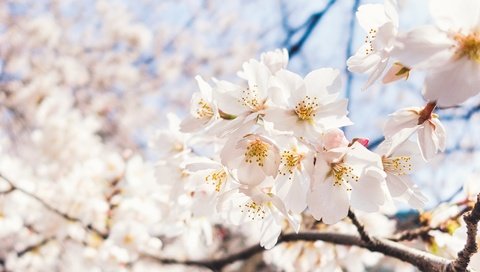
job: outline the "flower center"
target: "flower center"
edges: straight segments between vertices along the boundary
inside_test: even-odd
[[[317,99],[317,97],[312,97],[306,96],[305,99],[298,103],[295,107],[295,112],[300,120],[312,121],[316,114],[316,110],[317,110],[319,105]]]
[[[264,164],[265,159],[268,155],[269,144],[266,143],[258,139],[256,139],[249,144],[246,149],[245,156],[245,160],[247,163],[251,163],[256,162],[259,166],[263,166]]]
[[[248,87],[242,91],[242,94],[241,99],[238,100],[242,105],[249,108],[253,111],[255,112],[264,109],[264,102],[266,101],[262,101],[258,96],[258,85],[253,85],[252,89]]]
[[[292,179],[291,175],[293,175],[293,172],[297,167],[300,171],[301,167],[301,162],[303,158],[303,154],[300,154],[295,151],[297,150],[284,150],[281,155],[280,161],[281,167],[280,165],[279,173],[285,176],[286,174],[290,175],[289,179],[291,180]]]
[[[259,219],[264,219],[266,213],[264,208],[263,205],[259,204],[252,200],[248,202],[243,205],[239,205],[239,209],[240,208],[242,213],[246,213],[248,217],[252,220]]]
[[[377,30],[374,29],[370,29],[368,33],[365,38],[365,43],[367,46],[365,50],[365,54],[367,55],[371,54],[374,51],[373,42],[375,39],[377,34]]]
[[[225,183],[227,178],[227,174],[224,169],[220,169],[220,170],[215,171],[209,175],[205,177],[206,184],[207,183],[215,186],[215,191],[218,192],[219,192],[223,184]]]
[[[456,34],[454,38],[457,42],[457,49],[455,54],[459,58],[465,57],[476,62],[480,63],[480,32],[474,32],[467,35]]]
[[[210,118],[213,116],[213,112],[212,108],[209,103],[204,100],[205,99],[200,99],[197,104],[196,114],[196,118],[199,119],[206,118]]]
[[[396,175],[406,175],[410,173],[411,173],[412,169],[411,157],[409,156],[400,156],[396,157],[382,157],[382,161],[383,165],[385,171],[388,172],[392,173]]]
[[[332,165],[332,172],[334,180],[334,186],[339,186],[343,184],[344,183],[348,183],[351,181],[357,182],[359,181],[359,177],[353,173],[353,168],[343,163],[337,163]]]

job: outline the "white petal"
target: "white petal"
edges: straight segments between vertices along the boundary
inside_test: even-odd
[[[478,27],[480,20],[480,1],[476,0],[457,0],[453,1],[449,0],[430,0],[430,12],[435,21],[436,25],[443,30],[447,31],[452,30],[452,31],[465,30],[470,31]]]
[[[388,189],[392,197],[398,197],[405,193],[408,189],[408,187],[402,179],[402,178],[403,177],[392,174],[387,173],[387,179],[386,177],[387,185]]]
[[[313,71],[307,74],[304,80],[308,95],[320,97],[330,94],[338,93],[340,91],[341,85],[340,73],[339,70],[331,68],[322,68]]]
[[[389,21],[385,13],[384,5],[380,4],[365,4],[360,6],[356,14],[357,19],[361,27],[368,32],[371,28],[375,30],[382,25]]]
[[[281,232],[281,226],[275,222],[273,216],[267,216],[269,217],[265,218],[261,227],[261,236],[260,245],[266,249],[270,249],[274,247],[277,242],[279,236]]]
[[[365,175],[361,176],[359,181],[351,183],[352,188],[351,197],[351,206],[357,209],[367,212],[373,212],[378,211],[379,207],[384,203],[385,203],[386,197],[385,193],[382,187],[382,183],[384,180],[384,173],[374,167],[365,173]]]
[[[446,69],[433,72],[433,71],[428,74],[425,80],[425,88],[423,94],[426,99],[432,101],[437,101],[437,105],[447,107],[457,105],[474,96],[480,92],[480,64],[470,60],[465,57],[456,61]]]
[[[272,90],[272,99],[275,104],[286,107],[286,106],[291,105],[295,106],[299,101],[303,100],[306,94],[306,91],[303,83],[303,79],[299,75],[294,73],[287,70],[279,70],[272,79],[272,87],[274,87]]]
[[[402,64],[408,67],[412,67],[422,69],[434,67],[439,67],[443,66],[453,57],[454,51],[452,47],[456,44],[454,40],[449,37],[446,33],[433,26],[421,26],[407,33],[398,35],[395,47],[392,52],[392,56],[396,57]]]
[[[320,182],[308,195],[307,200],[308,206],[314,218],[318,220],[322,219],[325,224],[333,224],[338,222],[347,216],[349,208],[349,198],[347,190],[344,186],[333,186],[333,180],[330,179],[324,182]]]
[[[420,147],[421,153],[423,158],[427,161],[431,159],[436,155],[437,151],[437,146],[438,142],[436,141],[437,139],[433,137],[433,127],[427,124],[426,125],[421,127],[418,131],[418,142]]]
[[[355,55],[350,57],[347,61],[348,70],[355,73],[364,73],[368,74],[372,73],[381,61],[382,58],[380,52],[374,52],[366,55],[366,50],[371,47],[368,45],[364,45],[358,49]]]

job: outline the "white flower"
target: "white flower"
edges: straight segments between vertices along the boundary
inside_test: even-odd
[[[306,146],[298,141],[293,137],[289,137],[284,143],[278,142],[283,148],[280,153],[280,164],[275,186],[276,193],[283,201],[287,209],[295,213],[300,213],[304,211],[307,205],[306,202],[306,196],[310,186],[310,181],[313,170],[314,153]]]
[[[295,136],[304,137],[311,140],[316,140],[320,135],[320,133],[328,129],[352,124],[350,120],[346,117],[347,111],[347,99],[338,99],[341,83],[338,70],[329,68],[323,68],[311,72],[303,79],[297,74],[284,70],[277,72],[272,80],[272,100],[277,107],[272,107],[265,111],[265,120],[273,122],[275,128],[282,131],[293,131]]]
[[[289,215],[283,203],[277,196],[270,192],[274,180],[270,178],[256,186],[245,188],[235,189],[227,192],[222,195],[217,209],[224,214],[227,220],[233,224],[238,225],[248,223],[253,223],[260,230],[261,236],[260,245],[268,249],[272,248],[276,243],[281,232],[284,223],[284,219],[287,219],[293,229],[298,233],[299,227],[299,223],[293,217]]]
[[[318,220],[322,219],[325,224],[333,224],[346,217],[350,206],[368,212],[375,212],[385,201],[386,197],[383,186],[385,174],[382,170],[381,161],[379,156],[371,152],[358,142],[355,142],[351,147],[335,148],[318,154],[314,170],[314,182],[312,186],[312,190],[307,197],[308,206],[313,216]]]
[[[192,95],[190,113],[191,115],[182,121],[180,125],[180,130],[183,132],[194,132],[199,130],[203,128],[208,128],[213,122],[219,118],[218,111],[216,105],[213,101],[213,95],[211,86],[206,82],[198,75],[196,78],[200,91],[195,93]]]
[[[437,102],[439,106],[452,106],[461,103],[480,92],[480,19],[480,1],[474,0],[460,0],[456,1],[444,0],[431,0],[430,5],[430,11],[437,26],[427,26],[419,27],[398,37],[398,44],[394,50],[394,54],[402,64],[414,68],[427,70],[427,75],[425,80],[424,97],[428,100]]]
[[[385,125],[384,130],[385,138],[391,140],[390,151],[394,149],[399,145],[404,142],[413,134],[417,131],[417,139],[422,156],[425,160],[429,160],[435,156],[440,151],[445,151],[446,142],[445,129],[439,120],[437,115],[432,113],[434,105],[435,104],[429,103],[425,108],[413,107],[402,109],[390,115]]]
[[[269,51],[264,53],[262,53],[260,58],[262,63],[264,63],[270,70],[272,74],[273,74],[282,69],[285,69],[287,65],[289,60],[288,51],[284,48],[282,49],[277,49],[273,51]]]
[[[240,183],[246,185],[255,185],[260,183],[268,176],[276,177],[280,161],[280,156],[278,148],[271,140],[263,136],[255,134],[248,134],[239,140],[236,138],[229,139],[222,150],[220,155],[222,163],[235,173]]]
[[[382,74],[388,64],[398,30],[398,18],[396,0],[386,0],[384,5],[380,4],[368,4],[360,6],[356,14],[358,21],[362,28],[368,32],[363,46],[359,48],[355,55],[351,57],[347,60],[348,69],[352,72],[369,74],[369,78],[364,87],[365,89],[372,85]]]
[[[243,70],[238,73],[241,78],[247,80],[248,86],[246,87],[240,86],[227,81],[216,81],[216,87],[214,90],[214,98],[217,100],[218,106],[221,111],[232,115],[245,117],[251,114],[258,113],[265,109],[269,92],[271,73],[268,67],[264,64],[256,60],[252,59],[251,60],[243,64]]]
[[[419,153],[418,144],[408,140],[391,150],[390,146],[391,142],[387,140],[382,143],[375,152],[382,156],[383,169],[387,175],[386,178],[386,183],[392,197],[404,200],[406,202],[411,206],[418,209],[422,209],[427,201],[428,200],[415,183],[411,180],[409,176],[418,166],[422,160]]]

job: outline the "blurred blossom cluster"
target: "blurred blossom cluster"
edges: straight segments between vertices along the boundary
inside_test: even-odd
[[[480,86],[480,4],[475,0],[449,1],[431,0],[423,12],[432,16],[427,27],[405,19],[410,7],[408,1],[321,1],[317,6],[308,1],[150,1],[1,0],[0,6],[0,271],[207,271],[200,266],[189,267],[164,260],[205,260],[218,258],[255,244],[268,250],[258,258],[227,266],[230,271],[362,271],[379,268],[388,271],[415,271],[413,267],[398,260],[362,248],[319,241],[279,242],[284,234],[305,231],[358,234],[349,214],[353,209],[371,235],[389,238],[412,226],[433,229],[424,236],[402,244],[452,260],[466,242],[466,224],[457,213],[474,204],[476,195],[480,193],[476,137],[480,128],[476,126]],[[469,267],[480,269],[480,256],[475,254]],[[414,218],[413,222],[401,219],[404,213]],[[341,14],[350,13],[350,24]]]

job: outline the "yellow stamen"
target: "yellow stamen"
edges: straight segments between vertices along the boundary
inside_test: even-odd
[[[245,162],[250,163],[256,162],[259,166],[263,166],[266,158],[268,155],[269,144],[262,141],[258,139],[257,139],[248,144],[245,154]]]
[[[312,97],[306,96],[305,99],[298,103],[295,107],[295,112],[297,115],[299,119],[306,121],[312,121],[315,116],[316,116],[316,112],[319,106],[317,99],[317,97]]]
[[[459,58],[465,57],[476,62],[480,63],[480,32],[474,32],[467,35],[457,34],[453,37],[457,42],[457,49],[455,54]]]

